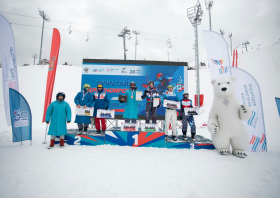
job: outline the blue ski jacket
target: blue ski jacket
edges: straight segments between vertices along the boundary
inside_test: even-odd
[[[47,109],[45,122],[50,122],[50,126],[49,128],[48,135],[59,136],[68,134],[67,133],[67,122],[70,122],[71,120],[71,111],[70,107],[68,103],[64,101],[58,102],[60,101],[55,101],[51,103]]]
[[[82,106],[86,105],[87,107],[91,107],[93,101],[92,94],[89,92],[87,92],[83,90],[83,91],[78,93],[75,98],[74,101],[76,105],[80,105]],[[90,116],[82,116],[76,115],[75,122],[76,123],[80,123],[80,124],[84,123],[87,124],[91,123],[90,118]]]

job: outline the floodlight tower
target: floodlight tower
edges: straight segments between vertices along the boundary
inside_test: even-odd
[[[192,7],[187,9],[187,16],[194,28],[195,36],[195,56],[196,74],[196,93],[198,97],[198,108],[200,108],[200,92],[199,73],[199,63],[198,44],[198,35],[197,26],[201,24],[202,17],[203,15],[203,11],[200,3],[199,0],[198,0],[196,6],[194,6]]]
[[[43,19],[42,31],[41,40],[40,50],[39,59],[39,65],[41,61],[41,55],[42,49],[43,39],[44,25],[45,20],[46,22],[50,22],[51,20],[51,18],[43,11],[39,8],[38,7],[39,14]]]
[[[137,39],[137,35],[140,35],[140,32],[135,31],[137,30],[131,32],[136,35],[135,44],[135,61],[136,59],[137,45],[139,44]]]
[[[35,59],[37,59],[37,54],[34,53],[32,56],[33,59],[34,57],[34,66],[35,64]]]
[[[209,30],[212,31],[211,22],[211,11],[213,4],[213,0],[205,0],[206,9],[209,11]]]
[[[247,41],[246,41],[241,44],[244,45],[245,45],[246,51],[247,53],[247,45],[251,44]]]
[[[230,44],[231,48],[231,57],[232,55],[232,33],[233,32],[229,33],[228,38],[230,38],[230,40],[231,46]]]
[[[126,51],[128,51],[125,46],[125,38],[126,34],[130,34],[130,30],[126,29],[128,28],[126,26],[118,35],[118,37],[123,37],[124,51],[124,60],[126,60]]]

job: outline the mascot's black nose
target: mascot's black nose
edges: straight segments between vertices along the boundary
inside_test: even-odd
[[[225,87],[220,90],[225,91],[228,89]]]

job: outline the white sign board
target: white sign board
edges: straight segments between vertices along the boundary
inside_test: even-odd
[[[81,107],[80,108],[76,107],[75,112],[76,115],[85,116],[93,116],[94,108],[90,107],[85,108]]]
[[[163,108],[164,107],[165,107],[173,109],[180,109],[180,103],[181,102],[177,101],[164,100]]]
[[[142,101],[141,95],[142,97],[142,91],[136,91],[136,101]]]
[[[115,111],[113,110],[97,109],[97,112],[96,117],[99,118],[114,118],[115,116]]]
[[[145,123],[141,125],[141,131],[150,132],[159,132],[159,127],[155,124],[147,124]]]

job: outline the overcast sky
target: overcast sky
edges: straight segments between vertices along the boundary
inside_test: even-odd
[[[56,28],[60,31],[61,43],[58,64],[68,63],[74,65],[82,65],[82,58],[103,59],[124,59],[123,39],[117,36],[126,25],[129,30],[135,30],[139,31],[137,50],[137,60],[146,60],[167,61],[169,56],[169,61],[185,61],[191,63],[194,59],[194,53],[193,44],[195,39],[194,34],[194,29],[187,17],[187,9],[196,5],[197,0],[97,0],[23,0],[0,0],[0,12],[12,25],[14,33],[18,66],[26,63],[33,65],[33,60],[31,56],[35,53],[39,56],[42,29],[42,19],[39,15],[38,8],[45,11],[52,20],[45,23],[42,57],[49,59],[52,35],[52,28]],[[264,48],[272,45],[276,41],[280,39],[280,0],[215,0],[211,11],[212,25],[212,30],[218,32],[223,28],[225,32],[225,38],[229,42],[228,35],[232,30],[233,48],[247,39],[251,44],[250,49],[259,45]],[[201,0],[204,15],[200,26],[198,26],[200,60],[206,60],[206,54],[202,32],[209,29],[209,14],[205,6],[205,1]],[[127,48],[127,59],[135,60],[135,35],[132,33],[132,39],[126,40]],[[169,48],[166,42],[169,36],[173,47]],[[67,33],[71,22],[72,34]],[[89,32],[90,39],[86,43],[87,32]],[[17,16],[24,15],[32,17]],[[13,15],[8,13],[18,14]]]

